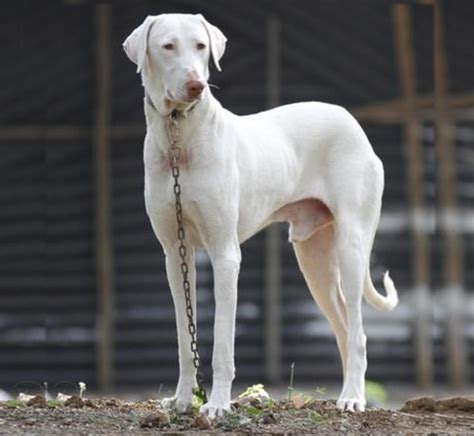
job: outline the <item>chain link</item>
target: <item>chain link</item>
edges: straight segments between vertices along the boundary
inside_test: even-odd
[[[179,161],[181,154],[181,149],[179,146],[179,131],[176,112],[174,111],[168,116],[167,123],[167,131],[169,142],[169,152],[171,171],[174,180],[173,189],[175,200],[175,205],[177,228],[177,235],[179,243],[178,252],[181,262],[180,267],[183,280],[183,287],[185,298],[186,308],[186,312],[188,323],[188,330],[191,340],[190,347],[193,354],[193,364],[196,370],[196,378],[198,394],[205,404],[207,401],[207,394],[203,384],[203,378],[200,369],[200,360],[197,348],[196,328],[191,298],[191,286],[188,278],[189,268],[186,259],[187,255],[187,251],[185,243],[185,231],[183,221],[183,211],[181,201],[181,186],[179,182],[180,171],[179,166]]]

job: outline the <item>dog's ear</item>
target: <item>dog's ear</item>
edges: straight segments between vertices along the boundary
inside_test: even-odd
[[[209,37],[211,53],[213,58],[214,63],[218,71],[222,71],[219,62],[225,51],[226,43],[227,39],[220,29],[215,26],[211,24],[200,14],[198,15],[205,28],[207,32]]]
[[[126,39],[123,44],[123,48],[127,55],[137,66],[137,73],[140,73],[144,67],[146,62],[148,46],[148,40],[150,31],[158,16],[147,16],[144,22],[131,33]]]

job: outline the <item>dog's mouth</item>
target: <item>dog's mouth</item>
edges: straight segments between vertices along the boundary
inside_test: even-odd
[[[167,90],[165,94],[165,101],[170,104],[173,104],[183,106],[190,105],[202,99],[204,94],[204,90],[198,95],[194,98],[179,98],[174,95],[173,94],[170,90]]]
[[[165,100],[168,100],[170,102],[174,102],[179,103],[180,101],[175,98],[172,94],[171,91],[167,90],[165,94]]]

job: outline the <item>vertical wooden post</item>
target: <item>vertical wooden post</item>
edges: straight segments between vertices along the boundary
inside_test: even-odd
[[[468,380],[466,345],[462,328],[464,308],[463,284],[463,251],[462,242],[459,232],[459,227],[456,223],[457,210],[456,185],[456,170],[452,129],[452,122],[447,104],[448,82],[448,75],[446,58],[444,46],[443,11],[441,0],[436,0],[434,4],[434,42],[435,102],[435,120],[438,179],[437,185],[442,213],[441,223],[443,232],[443,265],[445,284],[444,292],[448,302],[447,307],[447,328],[448,374],[451,383],[456,386],[463,386]]]
[[[273,224],[265,232],[265,272],[264,295],[264,333],[265,373],[268,381],[275,384],[279,382],[281,378],[281,260],[280,233],[280,224]],[[273,14],[268,17],[267,24],[267,107],[274,107],[279,104],[280,94],[280,21],[277,15]]]
[[[110,175],[110,96],[111,70],[110,47],[110,4],[97,4],[95,8],[96,54],[96,88],[95,105],[96,109],[95,118],[94,147],[96,204],[95,227],[96,270],[98,297],[98,351],[97,374],[99,389],[106,391],[113,387],[114,314],[114,303],[113,256],[111,236],[111,211],[110,202],[111,196]]]
[[[423,386],[430,386],[433,381],[433,357],[431,335],[432,316],[431,303],[429,292],[429,242],[426,233],[426,215],[423,188],[423,162],[419,123],[416,104],[416,71],[411,30],[412,26],[411,7],[405,4],[396,4],[391,7],[394,23],[396,52],[404,111],[404,147],[408,176],[408,193],[410,205],[412,209],[413,246],[414,256],[413,274],[415,283],[416,313],[415,323],[416,327],[416,375],[418,383]]]

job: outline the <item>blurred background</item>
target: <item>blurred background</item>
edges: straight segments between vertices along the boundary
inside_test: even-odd
[[[400,306],[392,313],[380,313],[364,305],[364,322],[368,340],[368,380],[424,388],[467,387],[474,382],[474,68],[472,45],[474,38],[474,3],[470,1],[379,1],[161,0],[99,3],[85,0],[41,1],[19,0],[3,4],[0,20],[0,223],[0,388],[13,392],[46,382],[51,386],[81,381],[98,391],[172,388],[178,377],[175,316],[165,274],[164,255],[150,227],[144,208],[142,151],[145,126],[140,78],[122,49],[122,42],[147,16],[168,12],[200,13],[222,30],[229,40],[221,64],[223,72],[211,72],[211,81],[220,87],[212,91],[225,107],[241,115],[278,105],[307,100],[319,100],[346,106],[360,122],[385,166],[386,184],[383,210],[372,259],[372,276],[380,291],[383,272],[389,268],[400,294]],[[324,317],[314,303],[299,272],[285,225],[275,225],[243,244],[236,335],[236,384],[286,385],[291,362],[295,363],[295,384],[321,387],[341,384],[341,370],[335,340]],[[199,346],[205,377],[209,385],[214,307],[211,267],[205,253],[197,254]]]

